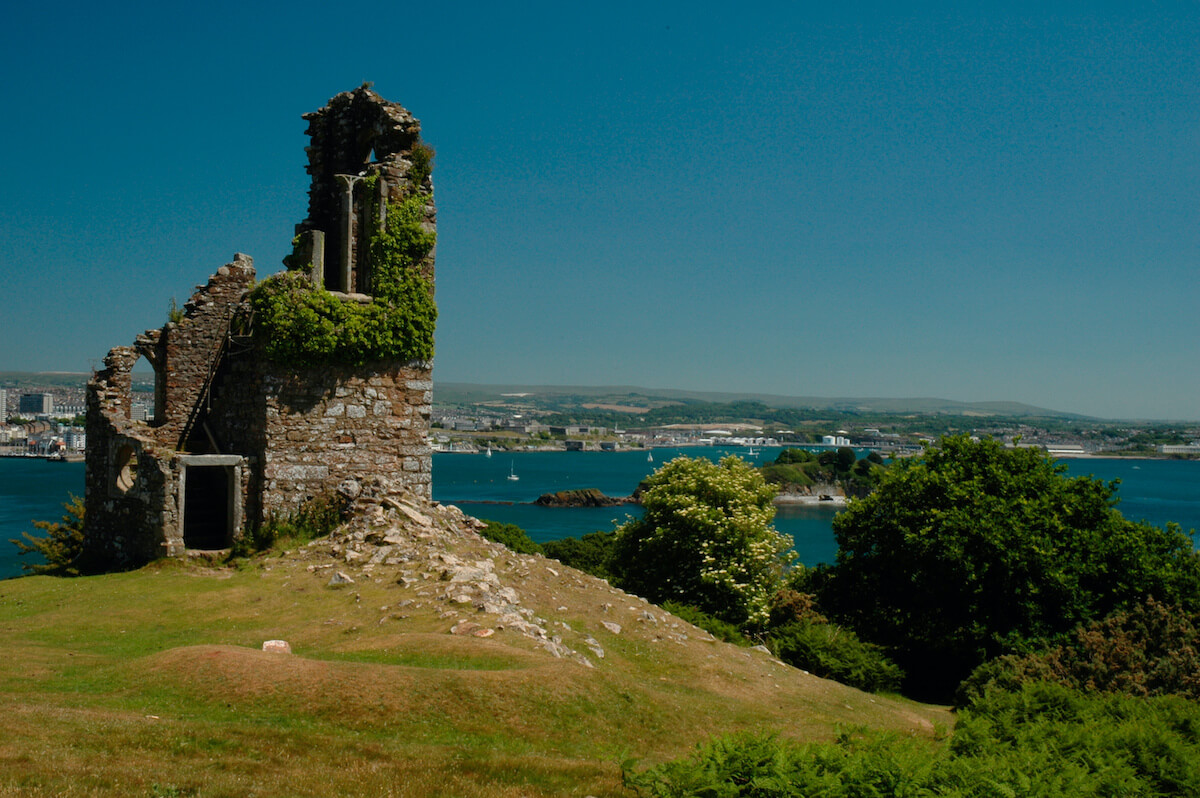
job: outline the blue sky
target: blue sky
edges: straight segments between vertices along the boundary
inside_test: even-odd
[[[236,251],[252,254],[261,276],[275,272],[306,209],[304,113],[364,81],[416,114],[437,154],[434,176],[439,214],[437,380],[499,383],[627,385],[822,396],[937,397],[968,401],[1007,400],[1106,417],[1200,419],[1200,4],[1039,4],[567,3],[310,3],[56,4],[49,10],[12,7],[0,32],[4,124],[0,126],[0,370],[84,370],[146,328],[162,326],[171,296],[181,302]]]

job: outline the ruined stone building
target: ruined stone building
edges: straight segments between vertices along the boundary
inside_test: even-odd
[[[286,271],[257,283],[252,258],[239,254],[210,277],[163,327],[140,334],[131,345],[112,348],[88,385],[84,563],[91,569],[125,568],[192,550],[221,550],[272,516],[287,516],[309,499],[330,492],[345,481],[385,473],[420,495],[431,494],[431,459],[428,435],[431,399],[435,217],[430,170],[432,151],[421,142],[419,122],[407,111],[365,87],[334,96],[324,108],[308,114],[308,172],[311,176],[307,218],[299,224]],[[150,422],[131,418],[131,372],[143,358],[155,371],[155,409]]]

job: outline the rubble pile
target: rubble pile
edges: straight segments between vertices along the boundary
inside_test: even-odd
[[[408,617],[405,613],[424,609],[436,611],[450,634],[483,638],[506,633],[524,636],[554,657],[570,659],[590,668],[605,657],[605,650],[589,630],[576,630],[564,620],[546,620],[547,608],[528,606],[560,594],[600,591],[605,600],[594,607],[574,607],[596,617],[596,630],[614,634],[635,634],[654,642],[715,641],[709,634],[605,583],[540,555],[522,555],[478,535],[485,524],[451,505],[442,505],[415,494],[382,476],[366,481],[346,480],[338,489],[350,501],[349,520],[328,537],[307,544],[301,552],[306,558],[324,560],[306,567],[330,588],[348,587],[360,581],[391,582],[403,589],[405,597],[388,608],[380,622]],[[530,602],[534,590],[541,595],[537,602]],[[567,606],[549,608],[566,613]]]

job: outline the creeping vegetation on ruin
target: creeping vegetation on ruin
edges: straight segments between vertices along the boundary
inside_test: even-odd
[[[432,172],[432,161],[435,154],[433,148],[423,142],[419,142],[411,149],[410,160],[412,164],[408,175],[410,184],[413,188],[419,188]]]
[[[290,270],[260,283],[250,296],[259,330],[264,337],[267,354],[274,361],[299,365],[311,365],[334,362],[355,365],[384,360],[431,361],[437,312],[431,283],[418,269],[436,243],[436,233],[423,228],[426,195],[414,194],[398,202],[389,203],[385,229],[372,237],[369,246],[373,266],[372,301],[365,304],[345,300],[312,283],[302,269]]]

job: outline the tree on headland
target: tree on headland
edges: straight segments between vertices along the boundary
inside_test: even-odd
[[[646,479],[641,493],[644,517],[629,521],[617,530],[612,568],[622,587],[657,603],[672,600],[688,604],[723,621],[744,627],[767,622],[770,599],[781,584],[782,575],[792,556],[790,540],[772,527],[774,490],[757,470],[733,455],[714,463],[708,459],[680,457],[672,460]]]
[[[22,570],[31,575],[79,576],[80,572],[77,563],[83,548],[84,500],[80,497],[72,495],[69,501],[63,504],[65,512],[60,521],[33,521],[34,527],[45,532],[44,537],[22,532],[22,540],[10,539],[22,555],[33,553],[42,555],[44,563],[22,563]]]
[[[888,471],[874,494],[853,503],[833,521],[840,552],[820,591],[822,606],[834,619],[850,626],[867,640],[884,646],[908,672],[910,689],[947,695],[977,664],[1032,642],[1049,640],[1150,597],[1194,610],[1200,602],[1200,562],[1189,538],[1173,524],[1164,529],[1126,520],[1116,508],[1115,483],[1064,475],[1065,468],[1037,449],[1006,449],[994,441],[974,441],[963,436],[946,438],[923,455]]]

